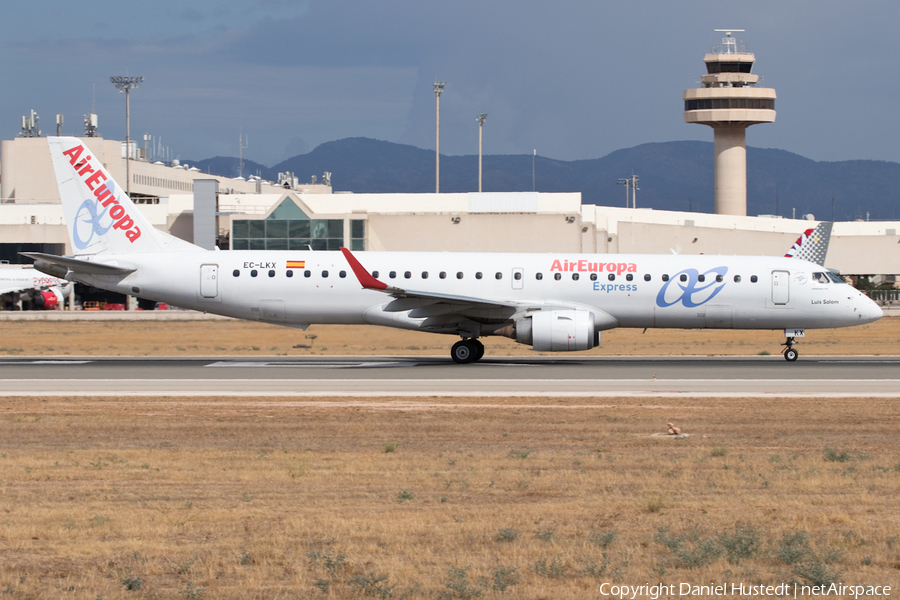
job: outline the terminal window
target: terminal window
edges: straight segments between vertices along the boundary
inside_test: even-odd
[[[314,250],[337,250],[344,245],[344,219],[284,219],[271,217],[263,220],[236,219],[232,221],[232,239],[231,248],[237,250],[306,250],[310,247]],[[363,220],[351,220],[349,246],[354,251],[365,249],[365,229]]]

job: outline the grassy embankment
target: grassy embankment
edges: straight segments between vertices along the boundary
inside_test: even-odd
[[[507,398],[368,400],[33,398],[5,398],[0,413],[0,587],[11,598],[123,599],[128,598],[529,598],[578,599],[598,597],[600,583],[830,582],[900,585],[900,451],[897,446],[898,405],[891,399],[691,400]],[[653,437],[671,420],[692,435],[685,439]]]

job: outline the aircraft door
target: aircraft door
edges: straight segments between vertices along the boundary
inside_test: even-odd
[[[218,265],[212,264],[201,265],[200,288],[200,293],[203,298],[216,298],[218,295],[217,270],[218,272]]]
[[[790,288],[789,290],[790,275],[788,271],[772,271],[772,302],[776,305],[787,305],[790,299]]]
[[[513,268],[512,270],[511,279],[512,289],[517,290],[523,289],[524,281],[524,269],[520,268]]]

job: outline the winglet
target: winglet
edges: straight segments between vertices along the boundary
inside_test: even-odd
[[[349,249],[341,246],[341,250],[363,288],[367,289],[384,290],[388,288],[388,285],[378,280],[367,271],[352,254]]]

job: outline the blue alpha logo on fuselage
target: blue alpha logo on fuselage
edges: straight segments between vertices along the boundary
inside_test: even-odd
[[[657,306],[664,308],[680,303],[685,307],[690,308],[696,307],[704,304],[716,296],[726,284],[724,277],[728,270],[727,266],[721,266],[710,269],[702,274],[696,269],[691,268],[685,269],[674,275],[663,284],[657,296],[656,302]]]

